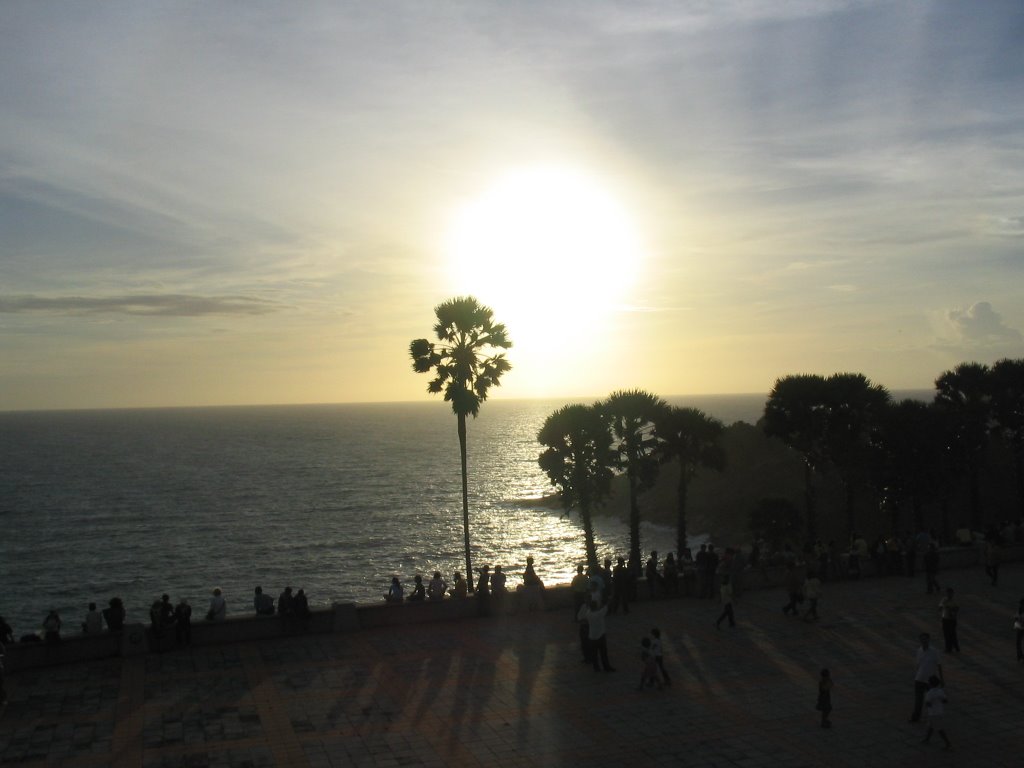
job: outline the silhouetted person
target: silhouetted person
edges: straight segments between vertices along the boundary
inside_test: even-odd
[[[12,628],[1,615],[0,618],[0,642],[7,643],[13,643],[14,641]]]
[[[936,675],[941,682],[943,678],[941,663],[941,657],[937,649],[930,646],[930,634],[922,633],[919,637],[920,645],[916,654],[915,691],[915,700],[914,709],[910,718],[910,722],[919,722],[922,712],[925,694],[929,688],[929,680]]]
[[[186,598],[180,598],[179,602],[175,608],[175,631],[177,644],[182,646],[189,645],[191,641],[191,624],[192,608]]]
[[[384,597],[387,603],[398,604],[403,603],[404,597],[404,591],[399,579],[397,576],[393,576],[388,590]]]
[[[489,565],[484,565],[479,570],[479,576],[477,584],[476,594],[478,614],[481,616],[486,616],[490,615],[490,580]]]
[[[275,612],[274,602],[272,597],[264,592],[261,586],[256,586],[254,592],[254,609],[257,615],[273,615]]]
[[[98,634],[102,633],[103,627],[103,618],[101,613],[97,608],[96,603],[90,602],[88,605],[88,611],[86,615],[85,620],[82,625],[82,630],[84,634]]]
[[[716,629],[719,628],[722,621],[727,618],[729,622],[729,626],[735,628],[735,622],[733,608],[733,591],[730,583],[729,576],[724,576],[719,591],[723,610],[716,622]]]
[[[43,624],[44,634],[44,638],[46,642],[53,643],[59,642],[61,638],[60,634],[62,623],[58,613],[55,609],[51,609],[44,620]]]
[[[662,579],[666,595],[673,596],[678,595],[679,581],[679,573],[677,563],[673,553],[669,552],[666,556],[663,567],[663,574]]]
[[[648,587],[649,595],[653,600],[660,592],[660,574],[658,568],[658,554],[656,550],[652,550],[645,566],[645,577]]]
[[[623,557],[618,557],[616,565],[612,571],[612,599],[609,608],[609,613],[617,613],[620,604],[624,613],[629,614],[629,608],[630,584],[631,577]]]
[[[449,585],[442,578],[440,571],[435,571],[427,590],[428,596],[430,601],[435,602],[442,601]]]
[[[414,587],[407,600],[411,602],[421,602],[425,600],[426,596],[426,591],[422,581],[422,577],[418,574],[414,578]]]
[[[226,600],[223,596],[220,588],[214,588],[206,617],[208,621],[221,622],[226,620]]]
[[[303,588],[300,588],[294,596],[293,611],[295,622],[300,631],[308,631],[311,614],[308,603],[308,600]]]
[[[122,631],[125,622],[126,612],[121,598],[117,597],[112,597],[109,602],[109,606],[103,610],[103,617],[109,630],[116,633]]]
[[[286,586],[279,596],[277,610],[282,623],[287,628],[291,625],[294,615],[294,598],[291,586]]]

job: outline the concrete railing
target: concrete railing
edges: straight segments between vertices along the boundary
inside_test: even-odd
[[[430,622],[461,620],[478,616],[480,608],[476,597],[433,602],[390,604],[337,603],[328,608],[313,609],[308,620],[301,625],[296,622],[284,623],[279,616],[234,616],[220,622],[196,621],[191,626],[191,645],[210,646],[307,634],[324,634],[357,631],[363,629],[406,626]],[[167,651],[174,647],[174,628],[159,636],[144,624],[127,624],[122,632],[68,636],[55,643],[25,642],[7,645],[6,665],[8,671],[107,658],[136,656]],[[743,570],[737,586],[745,591],[778,587],[785,581],[785,567],[769,566]],[[978,566],[983,560],[983,547],[943,548],[940,553],[940,572]],[[569,585],[557,585],[543,590],[543,610],[568,609],[574,603]],[[522,590],[490,600],[491,613],[517,613],[525,607]],[[678,594],[682,597],[694,595],[697,579],[691,572],[681,574]],[[1002,548],[1002,562],[1024,561],[1024,546]],[[861,563],[862,579],[876,576],[874,562],[869,559]],[[635,597],[641,601],[649,599],[645,581],[641,578]],[[920,578],[925,578],[919,557]]]

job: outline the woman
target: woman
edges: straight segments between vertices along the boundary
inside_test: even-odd
[[[214,588],[209,606],[209,609],[206,617],[208,621],[224,621],[226,618],[226,599],[222,596],[222,592],[220,588]]]

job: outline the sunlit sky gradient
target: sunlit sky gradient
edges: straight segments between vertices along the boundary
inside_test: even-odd
[[[1020,0],[856,2],[793,1],[354,3],[169,2],[75,3],[6,0],[0,8],[0,409],[427,399],[426,377],[411,372],[407,343],[431,332],[435,304],[469,290],[510,326],[513,368],[493,397],[594,396],[636,386],[660,394],[766,392],[782,374],[857,371],[890,388],[925,388],[957,362],[1024,356],[1024,8]],[[467,241],[482,244],[476,274],[456,252]],[[576,228],[557,232],[538,222],[551,207]],[[520,260],[479,232],[507,230]],[[527,179],[515,194],[501,191],[509,179]]]

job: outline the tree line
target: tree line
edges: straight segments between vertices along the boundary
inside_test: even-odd
[[[1024,517],[1024,359],[1003,359],[992,366],[966,362],[936,378],[934,401],[894,400],[888,390],[858,373],[783,376],[774,383],[759,424],[767,436],[781,440],[803,458],[804,476],[804,517],[768,498],[752,515],[752,527],[757,530],[803,527],[808,541],[816,539],[820,520],[814,482],[821,473],[836,472],[843,487],[847,535],[856,532],[859,495],[866,494],[897,519],[903,507],[910,507],[915,528],[925,529],[925,508],[938,506],[944,531],[950,532],[950,500],[960,485],[968,487],[971,527],[980,531],[984,521],[980,468],[993,440],[1000,441],[1011,452],[1019,514]],[[570,404],[549,414],[537,436],[542,449],[538,461],[567,511],[577,510],[582,520],[587,563],[598,565],[592,515],[610,495],[614,477],[624,476],[629,494],[630,568],[641,569],[639,496],[654,486],[661,466],[674,461],[680,469],[676,501],[677,550],[681,553],[687,548],[687,495],[690,481],[699,468],[722,469],[726,458],[720,442],[725,424],[698,409],[672,406],[656,395],[640,390],[621,390],[591,405]],[[461,459],[464,540],[468,586],[473,590],[467,479],[467,417],[477,415],[490,390],[512,366],[503,352],[513,346],[505,326],[494,321],[492,310],[471,297],[458,297],[436,306],[435,340],[415,339],[409,349],[414,371],[435,374],[427,386],[430,393],[443,393],[456,415]]]

